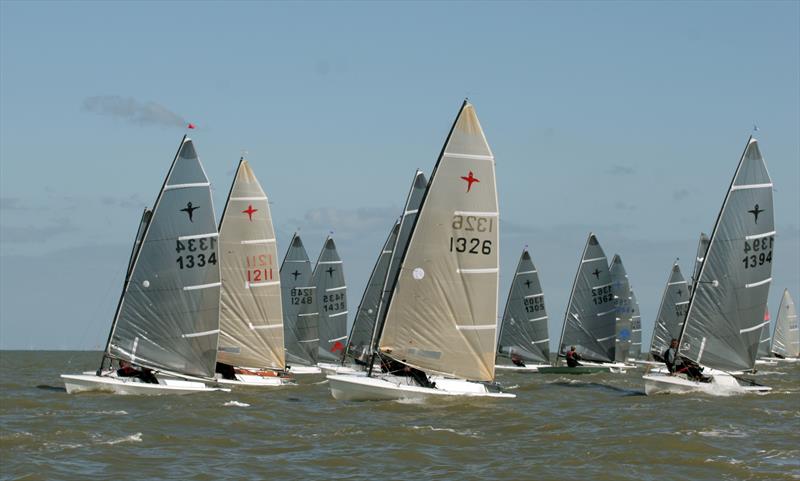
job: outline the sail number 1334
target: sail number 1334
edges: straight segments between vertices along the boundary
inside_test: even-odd
[[[449,240],[449,248],[451,252],[487,255],[492,254],[492,241],[487,239],[483,240],[474,236],[480,233],[493,233],[495,217],[487,217],[468,215],[454,215],[451,227],[455,231],[462,231],[464,235],[458,236],[451,236]]]

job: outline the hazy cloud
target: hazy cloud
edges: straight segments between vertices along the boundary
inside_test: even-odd
[[[345,238],[375,231],[388,232],[401,209],[397,207],[387,207],[362,207],[354,209],[343,209],[327,207],[314,208],[306,212],[302,219],[293,219],[289,221],[289,229],[299,229],[303,231],[333,231],[336,236]]]
[[[102,196],[100,199],[101,203],[106,206],[111,206],[123,208],[145,208],[146,202],[137,194],[135,193],[124,197],[108,196]]]
[[[637,205],[623,201],[618,201],[614,204],[614,208],[624,211],[633,211],[637,209]]]
[[[76,231],[77,227],[68,219],[62,218],[48,225],[8,226],[9,225],[0,226],[0,241],[4,243],[43,243],[50,240],[54,237]]]
[[[22,199],[14,197],[0,197],[0,210],[12,210],[17,211],[28,210],[29,207],[22,203]]]
[[[683,200],[687,198],[690,194],[689,190],[685,188],[680,188],[682,189],[675,190],[672,195],[673,196],[673,200]]]
[[[84,99],[82,107],[84,111],[117,118],[138,125],[159,125],[185,127],[188,123],[182,116],[155,102],[142,103],[131,97],[111,96],[95,96]]]
[[[605,172],[606,174],[613,175],[632,175],[636,173],[636,169],[634,167],[623,165],[616,164],[609,167]]]

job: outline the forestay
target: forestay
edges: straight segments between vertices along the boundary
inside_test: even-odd
[[[800,329],[798,329],[798,317],[795,305],[792,298],[787,288],[783,294],[776,321],[776,324],[771,348],[771,352],[779,357],[788,358],[795,358],[800,357]]]
[[[632,314],[630,282],[620,256],[615,254],[609,268],[612,280],[612,290],[614,297],[615,317],[615,360],[619,362],[623,362],[627,360],[631,347],[631,330]]]
[[[532,261],[530,254],[527,249],[522,252],[512,283],[501,324],[497,354],[498,356],[512,359],[518,356],[521,360],[542,363],[549,363],[549,355],[548,316],[546,312],[543,292],[541,287],[537,270]]]
[[[277,268],[277,246],[267,197],[247,161],[241,158],[220,224],[219,240],[221,248],[220,265],[222,280],[220,308],[220,335],[217,361],[234,366],[280,369],[285,367],[283,324],[280,277]]]
[[[317,361],[317,355],[319,342],[318,327],[318,310],[313,282],[311,265],[300,236],[295,232],[280,269],[280,274],[284,320],[284,328],[286,360],[288,364],[307,365],[314,365]]]
[[[657,317],[655,322],[653,336],[651,343],[650,352],[655,358],[660,358],[670,345],[672,338],[677,339],[680,334],[686,315],[690,298],[688,284],[681,272],[677,260],[673,265],[666,285],[663,294]]]
[[[347,290],[345,282],[342,261],[337,251],[333,239],[329,236],[326,240],[315,267],[313,275],[313,284],[316,288],[318,310],[319,336],[319,347],[318,360],[323,361],[340,361],[343,355],[347,336]]]
[[[574,282],[572,291],[567,309],[559,347],[559,355],[564,356],[573,345],[584,359],[601,362],[610,362],[614,361],[616,319],[611,277],[608,271],[608,262],[603,250],[594,234],[589,234]]]
[[[383,246],[370,276],[364,293],[356,313],[347,344],[347,356],[362,362],[368,362],[371,356],[370,344],[378,315],[378,311],[392,256],[400,226],[399,219],[392,228]]]
[[[154,206],[152,214],[130,268],[130,277],[120,303],[106,350],[107,355],[146,367],[206,378],[212,377],[214,372],[219,324],[220,275],[217,249],[218,237],[208,180],[190,138],[184,137]]]
[[[679,354],[704,366],[727,371],[749,370],[754,367],[771,278],[775,232],[774,225],[772,183],[755,139],[750,138],[742,156],[711,236],[709,246],[692,296],[680,342]]]
[[[424,199],[390,300],[384,328],[380,341],[380,352],[422,370],[468,380],[489,381],[494,378],[494,367],[497,325],[498,279],[498,211],[494,159],[472,105],[464,102],[433,171],[429,187]]]

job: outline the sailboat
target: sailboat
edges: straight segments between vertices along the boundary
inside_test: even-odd
[[[631,335],[633,310],[632,303],[631,285],[620,255],[615,254],[609,267],[609,271],[612,279],[612,291],[614,295],[615,319],[615,356],[614,360],[618,363],[627,363],[628,357],[631,350]],[[635,365],[626,365],[627,368],[635,367]]]
[[[796,362],[800,361],[800,329],[798,329],[798,317],[794,301],[786,288],[783,293],[778,313],[770,351],[774,357],[773,359],[784,362]]]
[[[613,284],[606,256],[596,236],[590,232],[587,240],[575,278],[560,338],[558,356],[553,366],[539,368],[539,372],[545,374],[585,374],[614,371],[627,367],[625,363],[615,363],[616,321],[616,311]],[[559,365],[559,361],[574,346],[581,359],[581,366],[571,367]]]
[[[663,354],[669,347],[672,339],[678,339],[686,316],[690,294],[687,282],[683,276],[679,265],[676,259],[673,265],[663,293],[661,302],[655,323],[649,353],[658,365],[663,365]]]
[[[701,232],[699,241],[698,243],[697,252],[692,273],[691,282],[688,286],[690,290],[694,287],[694,283],[699,279],[700,270],[705,259],[709,244],[709,236],[705,233]]]
[[[523,249],[513,278],[500,329],[495,369],[519,372],[536,372],[540,366],[549,366],[549,351],[548,318],[545,307],[544,297],[537,270],[527,249]]]
[[[286,365],[293,375],[310,374],[320,374],[321,370],[316,364],[318,356],[319,335],[318,330],[318,306],[316,300],[316,288],[313,284],[311,265],[300,235],[295,233],[292,238],[288,249],[281,266],[280,274],[284,320],[284,336]]]
[[[679,375],[669,375],[662,372],[650,373],[644,376],[645,390],[648,395],[657,393],[698,391],[710,394],[724,394],[767,391],[771,388],[750,382],[744,386],[731,372],[753,370],[755,363],[761,330],[770,321],[763,321],[771,279],[774,237],[775,237],[772,184],[756,140],[751,136],[740,160],[710,238],[708,248],[698,276],[695,280],[678,346],[678,357],[704,367],[703,379],[695,380]]]
[[[632,307],[631,326],[631,349],[627,362],[635,362],[641,358],[642,338],[641,315],[637,298],[634,289],[631,287],[631,303]]]
[[[218,236],[208,179],[198,158],[192,140],[184,136],[152,210],[145,210],[140,222],[127,270],[122,292],[114,317],[99,370],[78,375],[61,375],[68,393],[87,391],[105,391],[117,394],[183,394],[218,390],[204,384],[213,379],[219,328],[220,272],[218,261]],[[116,360],[122,368],[118,372],[111,364]],[[139,367],[134,373],[128,364]]]
[[[438,159],[411,231],[410,240],[402,256],[395,284],[387,300],[386,318],[376,335],[378,354],[387,373],[368,372],[368,376],[328,375],[332,397],[344,400],[380,400],[403,399],[422,400],[445,397],[516,397],[512,394],[500,392],[493,383],[497,324],[498,277],[498,212],[494,159],[472,105],[464,101]]]
[[[762,328],[757,353],[757,358],[754,364],[761,366],[773,366],[777,365],[777,360],[769,359],[770,347],[772,338],[770,334],[770,316],[768,308],[764,316],[765,325]]]
[[[277,263],[277,248],[268,199],[247,160],[242,158],[239,163],[219,226],[220,266],[222,281],[220,307],[220,333],[217,358],[217,382],[223,385],[278,386],[286,383],[281,289]]]
[[[337,251],[335,243],[332,237],[328,235],[314,269],[312,282],[316,289],[318,312],[318,330],[319,336],[317,366],[324,372],[335,371],[341,364],[341,360],[344,355],[347,336],[347,316],[348,312],[347,299],[347,289],[344,277],[343,263]]]

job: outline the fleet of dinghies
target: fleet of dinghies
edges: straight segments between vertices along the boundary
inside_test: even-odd
[[[501,319],[497,319],[499,276],[499,217],[494,158],[472,104],[463,102],[429,179],[419,170],[414,175],[400,216],[390,225],[348,332],[348,301],[343,262],[331,235],[327,237],[313,269],[299,233],[294,233],[279,269],[277,244],[268,198],[246,158],[240,159],[217,229],[208,179],[190,138],[184,136],[153,207],[143,211],[100,366],[96,371],[62,376],[67,392],[103,391],[121,394],[179,394],[294,384],[297,375],[326,375],[332,397],[342,400],[426,400],[438,398],[514,398],[495,383],[495,372],[572,375],[605,372],[619,373],[643,363],[648,369],[643,378],[646,394],[700,392],[711,394],[767,392],[770,388],[736,376],[760,366],[800,360],[800,336],[796,308],[788,290],[783,293],[772,335],[767,307],[775,235],[771,181],[756,141],[751,137],[742,155],[711,235],[701,234],[690,280],[683,277],[677,259],[670,270],[654,325],[647,361],[641,361],[642,325],[638,302],[620,254],[609,263],[596,235],[589,233],[576,273],[552,363],[548,319],[540,277],[527,246],[519,257]],[[667,372],[663,358],[673,339],[678,339],[676,372]]]

